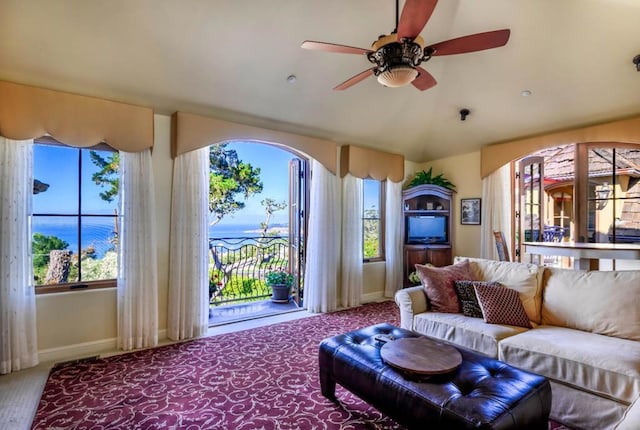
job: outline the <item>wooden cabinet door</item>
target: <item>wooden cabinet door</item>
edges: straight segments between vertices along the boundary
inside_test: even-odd
[[[423,246],[414,246],[408,245],[404,247],[404,273],[403,282],[405,286],[409,286],[414,284],[408,280],[409,274],[415,271],[415,264],[424,264],[428,262],[427,249]]]
[[[451,248],[432,248],[427,250],[427,256],[429,263],[439,267],[450,265],[452,262]]]

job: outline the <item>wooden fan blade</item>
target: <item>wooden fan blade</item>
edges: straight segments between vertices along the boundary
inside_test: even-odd
[[[323,42],[313,41],[304,41],[301,46],[301,47],[305,49],[316,50],[338,53],[355,54],[366,54],[373,51],[367,49],[361,48],[344,45],[335,44]]]
[[[429,46],[425,50],[433,49],[435,51],[432,55],[436,56],[441,55],[449,55],[472,52],[495,48],[503,46],[508,42],[510,35],[510,29],[492,31],[465,36],[445,41]]]
[[[362,72],[352,77],[332,89],[340,91],[344,90],[356,84],[370,76],[371,76],[376,68],[374,67]]]
[[[419,66],[415,68],[419,73],[418,77],[412,81],[412,85],[416,88],[422,91],[429,89],[436,85],[437,83],[436,79],[428,72],[422,67]]]
[[[398,40],[405,38],[413,39],[420,34],[431,16],[437,4],[437,0],[406,0],[398,25],[397,32]]]

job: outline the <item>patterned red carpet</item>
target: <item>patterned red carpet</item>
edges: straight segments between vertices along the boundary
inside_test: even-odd
[[[397,424],[340,387],[336,392],[341,404],[337,405],[324,398],[319,389],[317,356],[319,342],[324,338],[379,322],[399,323],[398,311],[393,301],[366,305],[356,309],[321,315],[249,330],[59,367],[51,370],[31,429],[190,429],[236,429],[240,430],[303,429],[402,429]],[[567,430],[554,423],[550,423],[549,430]]]

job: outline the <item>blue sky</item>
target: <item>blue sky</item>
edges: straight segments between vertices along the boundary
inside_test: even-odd
[[[34,154],[34,177],[50,186],[46,192],[34,195],[33,208],[35,213],[52,213],[56,214],[77,213],[78,193],[77,179],[78,171],[78,150],[74,148],[46,145],[37,145]],[[264,186],[263,191],[247,200],[245,209],[223,219],[219,224],[255,224],[257,228],[265,219],[265,213],[260,201],[267,197],[279,201],[285,201],[288,205],[288,163],[294,157],[291,153],[273,146],[248,142],[229,143],[228,148],[237,150],[239,159],[261,169],[260,176]],[[98,196],[104,189],[94,184],[90,177],[98,170],[85,152],[82,164],[83,187],[82,202],[84,212],[103,214],[112,214],[117,207],[117,202],[107,203]],[[270,223],[284,223],[288,221],[287,210],[275,213]],[[101,152],[105,158],[109,152]]]
[[[235,142],[229,144],[228,148],[237,150],[239,159],[261,169],[261,176],[264,187],[263,192],[249,199],[246,203],[245,209],[223,219],[218,225],[243,224],[258,224],[266,219],[264,209],[260,204],[261,200],[268,197],[276,200],[288,202],[288,163],[294,156],[290,152],[273,146],[248,142]],[[372,207],[379,209],[378,191],[380,182],[372,180],[363,182],[365,199],[363,203],[365,210]],[[288,212],[285,210],[275,213],[269,224],[288,224]]]
[[[227,147],[237,151],[239,159],[261,169],[260,175],[264,186],[263,191],[247,200],[245,209],[223,219],[218,225],[242,224],[246,225],[250,224],[258,226],[265,220],[265,213],[260,201],[266,198],[271,198],[279,202],[284,200],[288,205],[288,163],[295,156],[287,151],[273,146],[251,142],[232,142]],[[74,213],[77,209],[77,201],[78,149],[56,146],[43,145],[36,147],[34,155],[34,166],[35,178],[49,185],[49,190],[33,197],[34,212],[63,213]],[[108,203],[99,198],[99,192],[104,190],[93,183],[91,176],[97,169],[88,156],[84,156],[82,166],[84,187],[82,201],[84,211],[101,214],[112,214],[117,207],[117,202]],[[275,213],[270,224],[286,224],[288,220],[287,210]],[[376,195],[366,191],[373,187],[377,187],[377,181],[364,181],[365,196]],[[378,204],[377,200],[367,198],[364,203],[365,209]],[[100,152],[106,157],[109,152]]]
[[[244,209],[224,218],[218,225],[243,224],[255,224],[257,228],[266,218],[264,207],[259,203],[266,198],[271,198],[279,202],[284,201],[288,204],[288,191],[289,187],[288,170],[288,163],[295,156],[287,151],[273,146],[251,142],[233,142],[228,145],[228,149],[235,149],[239,159],[261,169],[260,176],[263,183],[263,191],[247,200]],[[269,224],[288,223],[288,212],[284,210],[275,213]]]
[[[34,178],[49,185],[48,191],[33,196],[33,213],[51,213],[62,214],[77,213],[78,205],[78,150],[74,148],[46,145],[36,145],[34,152]],[[82,195],[83,213],[112,214],[117,207],[117,201],[109,203],[102,200],[98,195],[104,189],[94,184],[90,177],[99,169],[91,161],[86,153],[83,157],[82,170],[83,182],[85,186]],[[99,151],[104,156],[108,156],[108,152]]]
[[[379,194],[380,185],[379,181],[371,180],[365,180],[363,183],[363,192],[364,196],[363,205],[363,210],[374,208],[379,210]]]

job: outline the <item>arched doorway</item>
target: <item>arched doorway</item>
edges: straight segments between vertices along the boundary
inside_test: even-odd
[[[210,260],[209,268],[210,296],[210,325],[214,325],[304,309],[304,263],[306,222],[308,201],[308,161],[305,156],[284,146],[245,140],[235,140],[214,145],[210,148],[210,201],[209,238]],[[292,274],[293,280],[291,294],[285,302],[271,300],[271,288],[266,281],[267,273],[281,271]]]

